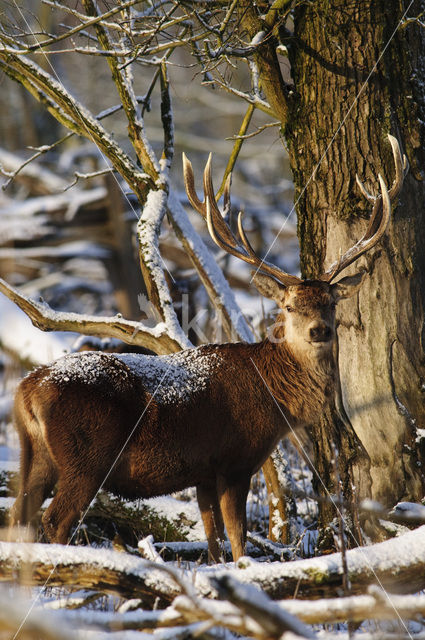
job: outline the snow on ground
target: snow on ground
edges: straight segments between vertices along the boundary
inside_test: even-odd
[[[167,518],[170,522],[174,522],[182,530],[182,525],[186,520],[187,526],[185,529],[185,534],[189,542],[205,541],[205,534],[199,509],[196,501],[190,501],[180,500],[171,496],[160,496],[142,501],[155,511],[160,516]]]

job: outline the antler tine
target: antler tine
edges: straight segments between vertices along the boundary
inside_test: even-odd
[[[212,154],[210,153],[204,170],[203,181],[204,184],[205,202],[208,198],[211,209],[214,213],[215,223],[226,243],[237,248],[238,242],[224,218],[218,207],[216,199],[213,185],[211,168],[212,162]],[[226,204],[230,204],[230,184],[229,184],[226,196],[227,199]]]
[[[216,244],[227,252],[262,271],[271,275],[281,282],[286,286],[298,284],[303,281],[296,276],[291,275],[281,270],[257,256],[248,239],[242,225],[242,220],[243,214],[239,211],[238,222],[238,229],[243,244],[244,252],[239,246],[227,243],[220,235],[215,225],[218,216],[221,216],[220,212],[215,210],[215,208],[210,206],[210,198],[206,195],[207,222],[209,233]]]
[[[395,177],[392,185],[389,191],[389,195],[390,199],[394,199],[398,195],[400,191],[406,174],[409,168],[409,164],[406,155],[402,156],[399,144],[397,139],[393,136],[389,134],[388,137],[392,148],[395,167]]]
[[[389,140],[392,148],[395,168],[395,177],[392,185],[388,192],[390,201],[397,197],[401,189],[405,175],[408,169],[408,164],[406,156],[402,157],[399,144],[396,138],[392,135],[388,135]],[[378,215],[381,209],[381,195],[371,198],[374,205],[366,233],[363,237],[364,240],[368,239],[374,235],[385,221],[380,220]],[[360,180],[358,180],[358,184],[362,186]],[[389,219],[388,218],[387,224],[388,226]]]
[[[406,155],[402,156],[398,140],[393,136],[389,134],[388,136],[392,149],[395,168],[395,178],[389,192],[390,199],[392,200],[397,196],[401,189],[404,179],[409,167],[408,161]],[[375,196],[369,193],[356,172],[356,182],[363,196],[373,204],[379,196]]]
[[[257,256],[251,244],[246,235],[246,233],[243,227],[243,217],[244,213],[241,211],[239,211],[238,218],[238,230],[239,236],[245,249],[250,256],[257,259],[259,264],[262,260]]]
[[[220,236],[220,232],[217,230],[216,225],[217,221],[223,220],[220,211],[215,207],[211,207],[209,195],[207,195],[205,200],[206,204],[206,219],[209,233],[214,242],[221,248],[232,255],[252,264],[250,257],[239,250],[236,240],[233,235],[231,237],[236,241],[229,243]]]
[[[319,279],[330,283],[335,277],[367,251],[374,247],[381,239],[385,233],[389,224],[391,213],[391,200],[395,198],[400,192],[408,167],[407,159],[401,153],[398,141],[395,137],[389,135],[389,140],[392,148],[395,168],[395,178],[390,190],[388,190],[385,182],[380,173],[378,176],[381,192],[379,196],[375,197],[368,193],[356,175],[356,179],[362,193],[369,201],[373,202],[373,208],[367,229],[365,233],[360,240],[335,262],[331,266]]]
[[[207,214],[206,201],[209,197],[211,207],[217,215],[217,223],[221,234],[225,237],[227,242],[234,246],[237,246],[237,241],[230,229],[223,219],[216,202],[211,175],[211,167],[212,155],[210,152],[203,176],[205,201],[200,201],[196,191],[192,164],[185,154],[182,154],[184,182],[187,196],[191,206],[207,220]],[[230,175],[226,181],[225,192],[225,206],[230,207]]]
[[[301,278],[287,273],[265,260],[260,258],[255,252],[249,240],[243,227],[243,212],[240,210],[238,217],[238,232],[245,249],[253,261],[252,263],[260,270],[271,275],[286,286],[290,286],[302,282]]]
[[[206,214],[205,203],[200,201],[196,193],[193,169],[192,164],[183,151],[182,155],[183,167],[183,172],[185,188],[188,199],[193,208],[205,218],[206,218]]]
[[[192,164],[183,152],[183,169],[186,192],[191,205],[206,219],[209,232],[211,237],[216,244],[230,254],[252,265],[258,269],[273,276],[286,286],[297,284],[303,281],[296,276],[290,275],[257,256],[250,243],[243,228],[242,221],[243,215],[240,211],[238,218],[238,228],[242,247],[224,219],[217,205],[213,185],[211,173],[211,163],[212,157],[210,153],[204,172],[203,179],[205,199],[202,203],[196,194]],[[230,194],[231,174],[228,175],[224,189],[224,207],[226,211],[230,209]]]
[[[362,194],[369,202],[373,203],[375,202],[377,198],[373,195],[368,192],[365,186],[360,179],[357,173],[356,174],[356,182]]]
[[[380,184],[382,198],[376,199],[372,215],[366,232],[358,242],[354,245],[331,266],[326,273],[322,275],[319,279],[330,283],[338,275],[347,267],[372,248],[378,243],[386,231],[390,220],[391,212],[391,203],[388,190],[382,177],[379,173],[378,177]],[[378,215],[382,207],[382,214],[377,225]],[[370,230],[377,227],[372,234]]]
[[[231,183],[232,177],[232,173],[230,172],[227,177],[224,188],[223,193],[223,217],[227,217],[229,214],[231,209],[230,192]]]

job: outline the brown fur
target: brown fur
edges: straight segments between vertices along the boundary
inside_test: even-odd
[[[11,517],[12,524],[30,522],[57,482],[57,494],[43,516],[44,530],[49,541],[66,543],[71,526],[85,510],[101,486],[122,496],[146,498],[195,486],[208,541],[210,557],[218,561],[220,553],[218,540],[223,538],[225,524],[235,560],[243,554],[246,536],[246,501],[251,475],[259,469],[278,442],[290,429],[306,425],[317,418],[332,392],[334,384],[333,348],[335,331],[333,287],[323,283],[284,287],[267,276],[257,276],[256,283],[260,292],[273,298],[281,308],[276,329],[266,340],[257,344],[208,345],[174,355],[137,361],[166,366],[189,358],[193,368],[189,393],[158,397],[147,384],[144,372],[135,371],[118,354],[73,354],[29,374],[18,386],[15,403],[15,424],[21,440],[21,484]],[[206,363],[206,373],[198,363]]]

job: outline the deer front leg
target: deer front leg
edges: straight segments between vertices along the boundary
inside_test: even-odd
[[[250,485],[250,474],[236,480],[232,479],[231,481],[221,476],[217,480],[217,489],[221,511],[229,539],[231,543],[233,559],[235,561],[245,553],[246,535],[247,530],[246,509],[246,505],[247,497]]]
[[[224,539],[224,525],[217,494],[217,490],[215,485],[197,485],[197,498],[208,543],[208,562],[218,563],[222,554],[219,542]]]

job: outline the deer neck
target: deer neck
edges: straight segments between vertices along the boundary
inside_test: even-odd
[[[294,427],[308,424],[316,420],[332,397],[335,386],[335,365],[332,353],[319,359],[305,354],[295,354],[284,340],[276,344],[267,339],[258,345],[253,361],[264,384],[272,396],[279,404],[288,420],[292,420],[291,426]]]

